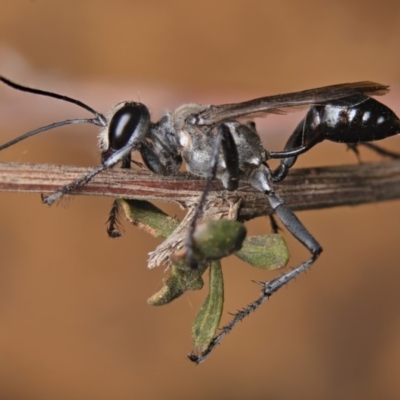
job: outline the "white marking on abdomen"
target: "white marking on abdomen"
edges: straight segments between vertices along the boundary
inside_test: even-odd
[[[351,109],[348,114],[348,118],[349,122],[353,122],[351,121],[356,117],[357,113],[357,109]]]
[[[370,118],[371,114],[368,110],[367,112],[364,112],[362,119],[363,122],[369,121],[367,120]]]
[[[344,109],[335,106],[331,106],[327,105],[326,107],[325,105],[325,122],[328,126],[333,127],[335,127],[340,121],[340,115],[343,110]]]

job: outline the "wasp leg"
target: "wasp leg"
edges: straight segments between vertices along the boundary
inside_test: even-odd
[[[120,227],[120,220],[119,220],[121,209],[120,211],[120,207],[118,199],[116,199],[113,203],[112,207],[110,211],[109,216],[107,223],[107,232],[109,237],[113,238],[117,238],[123,235],[122,229]]]
[[[197,222],[202,216],[208,193],[211,185],[211,181],[216,177],[219,161],[220,151],[222,147],[222,153],[225,163],[228,176],[227,179],[222,179],[228,190],[233,190],[237,189],[239,181],[239,158],[237,148],[229,128],[225,125],[221,124],[218,129],[210,160],[210,168],[206,180],[206,184],[190,225],[189,226],[185,244],[187,251],[186,256],[187,264],[192,268],[197,268],[197,264],[194,259],[193,254],[193,235],[195,231]]]
[[[305,144],[304,132],[308,122],[306,117],[298,125],[295,130],[289,138],[284,148],[284,152],[271,152],[268,154],[269,158],[281,158],[280,164],[272,173],[272,180],[275,182],[280,182],[286,177],[291,167],[295,164],[298,155],[310,149],[321,140],[319,135],[312,136]]]
[[[251,303],[246,307],[234,314],[232,319],[227,325],[222,328],[220,333],[212,340],[207,348],[199,355],[191,354],[187,357],[192,361],[198,364],[204,361],[227,334],[240,322],[263,304],[267,299],[284,286],[299,275],[309,269],[317,259],[322,251],[322,247],[308,231],[291,210],[287,208],[282,199],[271,191],[266,193],[271,205],[283,224],[296,239],[301,243],[310,251],[312,255],[309,259],[293,269],[279,277],[270,281],[264,282],[255,282],[262,286],[262,292],[258,299]]]
[[[279,233],[279,232],[281,229],[278,224],[273,214],[270,214],[269,216],[271,227],[272,232],[275,234]]]
[[[113,238],[117,238],[123,236],[123,231],[121,228],[120,219],[119,221],[120,213],[120,206],[117,198],[113,203],[112,207],[110,211],[108,220],[107,221],[107,233],[109,237]],[[121,165],[121,168],[126,169],[130,169],[132,160],[131,161],[131,156],[130,154],[124,158]]]
[[[358,144],[361,145],[370,149],[378,154],[382,156],[389,157],[394,159],[398,159],[400,158],[400,154],[395,152],[392,152],[381,147],[373,143],[369,142],[362,142]]]

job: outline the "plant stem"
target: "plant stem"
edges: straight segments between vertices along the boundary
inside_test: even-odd
[[[293,211],[308,210],[369,203],[400,198],[400,160],[385,162],[313,168],[293,169],[282,183],[276,184],[276,192],[285,199],[286,204]],[[105,171],[98,175],[86,186],[77,188],[72,194],[86,195],[178,203],[184,207],[188,207],[196,203],[204,188],[205,181],[188,173],[182,173],[172,176],[160,176],[144,170],[129,170],[116,169]],[[89,168],[40,164],[0,163],[0,191],[40,193],[52,192],[90,171]],[[271,213],[271,209],[265,195],[246,184],[241,184],[238,191],[230,192],[226,191],[218,180],[213,182],[207,199],[223,209],[241,200],[238,219],[242,221]]]

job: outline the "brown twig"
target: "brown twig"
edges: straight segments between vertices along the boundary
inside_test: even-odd
[[[400,198],[400,159],[387,162],[318,168],[294,169],[283,182],[276,185],[276,192],[282,196],[292,211],[360,204]],[[106,196],[138,200],[177,202],[185,207],[189,208],[189,212],[181,223],[163,243],[150,255],[149,266],[159,265],[168,261],[171,254],[181,245],[186,234],[187,221],[191,221],[195,206],[204,190],[205,180],[197,178],[187,173],[181,173],[174,176],[160,176],[141,170],[124,170],[116,169],[105,171],[97,176],[87,185],[71,194]],[[43,193],[53,191],[87,173],[90,169],[77,167],[8,163],[0,163],[0,191],[27,192]],[[235,216],[240,220],[246,220],[271,213],[267,198],[268,197],[243,183],[237,191],[231,192],[224,190],[220,182],[213,180],[207,200],[206,212],[228,214],[234,209],[239,213]],[[211,340],[200,355],[191,353],[188,358],[195,363],[203,362],[221,341],[235,326],[263,303],[269,296],[289,281],[281,280],[291,274],[299,273],[298,268],[269,282],[262,283],[263,289],[259,298],[248,306],[234,314],[232,321],[222,328],[221,332]],[[279,281],[279,285],[272,291],[267,291]]]
[[[284,198],[287,205],[294,211],[307,210],[368,203],[400,198],[400,159],[386,162],[315,168],[294,169],[284,181],[276,185],[276,191]],[[150,201],[175,202],[185,206],[196,201],[204,188],[204,180],[187,173],[180,173],[174,176],[159,176],[143,170],[125,170],[116,169],[106,171],[96,177],[86,186],[80,188],[71,194],[115,197],[113,198],[141,199]],[[39,164],[0,163],[0,191],[43,193],[52,192],[88,172],[88,168]],[[241,199],[239,220],[248,220],[271,212],[266,196],[246,184],[242,184],[237,192],[225,191],[219,181],[213,181],[209,197],[212,201],[221,203],[221,207],[228,206]]]

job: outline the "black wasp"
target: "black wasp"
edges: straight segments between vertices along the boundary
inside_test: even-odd
[[[192,174],[210,179],[219,178],[227,190],[237,190],[240,181],[247,182],[267,196],[272,208],[283,224],[311,253],[311,257],[294,269],[274,280],[264,284],[264,298],[268,297],[286,283],[311,266],[322,251],[321,246],[279,196],[275,194],[274,184],[284,179],[297,157],[325,139],[346,144],[354,144],[379,140],[400,132],[400,120],[390,109],[369,96],[383,95],[388,92],[388,86],[370,82],[362,82],[341,84],[303,91],[260,98],[236,104],[214,105],[187,104],[167,113],[157,122],[151,122],[149,110],[144,104],[128,101],[119,103],[105,116],[83,103],[69,97],[41,90],[29,88],[12,82],[1,76],[0,81],[15,89],[66,101],[82,107],[93,114],[93,118],[65,120],[36,129],[0,146],[2,150],[40,132],[69,124],[88,123],[100,126],[101,164],[86,175],[57,190],[54,194],[42,199],[47,204],[52,204],[62,196],[89,182],[94,176],[118,163],[124,168],[131,168],[131,152],[138,150],[147,168],[157,174],[169,175],[177,173],[183,160]],[[282,114],[305,107],[310,109],[289,138],[283,151],[273,152],[265,150],[253,122],[239,122],[243,118],[250,119],[271,114]],[[190,248],[193,229],[205,200],[206,190],[203,194],[186,242]],[[280,164],[273,172],[266,162],[273,158],[281,159]],[[110,235],[116,235],[112,213],[109,230]]]

